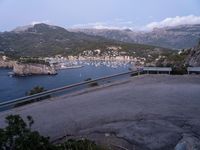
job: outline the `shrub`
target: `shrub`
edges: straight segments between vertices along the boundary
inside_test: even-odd
[[[25,94],[29,96],[32,95],[40,93],[46,91],[44,88],[45,87],[39,86],[37,86],[35,87]]]
[[[180,75],[187,74],[187,67],[183,66],[173,66],[172,69],[172,74],[176,75]]]
[[[43,92],[47,91],[43,88],[45,87],[37,86],[35,87],[25,94],[27,96],[29,96]],[[52,96],[49,95],[45,96],[31,100],[32,101],[22,102],[20,103],[15,105],[15,107],[24,106],[22,105],[30,104],[30,103],[42,100],[47,99],[51,97]]]
[[[90,87],[94,87],[99,85],[98,82],[93,82],[89,84]],[[85,81],[91,81],[92,79],[93,78],[89,78],[85,79]]]
[[[92,78],[88,78],[83,81],[88,81],[92,80]]]
[[[94,87],[99,85],[98,82],[93,82],[89,84],[90,87]]]
[[[30,57],[23,57],[19,59],[20,64],[21,63],[28,64],[26,63],[39,64],[48,65],[49,67],[50,64],[44,60],[38,58]]]

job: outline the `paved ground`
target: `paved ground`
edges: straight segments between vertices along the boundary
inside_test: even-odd
[[[52,140],[58,139],[67,135],[70,137],[86,137],[97,141],[101,143],[108,143],[114,146],[111,147],[123,147],[128,149],[149,150],[168,150],[172,149],[181,150],[199,150],[200,148],[200,76],[180,76],[158,75],[142,75],[125,81],[119,82],[114,85],[109,85],[88,90],[84,92],[80,92],[69,96],[70,95],[63,96],[58,98],[32,104],[9,111],[0,113],[0,127],[4,127],[4,117],[10,114],[21,114],[22,116],[31,115],[35,121],[34,129],[39,130],[43,135],[50,136]]]

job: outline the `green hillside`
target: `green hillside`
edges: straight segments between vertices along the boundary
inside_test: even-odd
[[[37,56],[35,57],[42,56],[53,56],[57,54],[68,55],[78,55],[87,50],[92,50],[100,49],[104,55],[107,50],[108,52],[108,47],[121,47],[118,51],[128,55],[132,56],[147,57],[151,54],[156,57],[161,54],[165,55],[172,52],[171,50],[163,48],[153,46],[138,44],[134,44],[119,42],[111,40],[106,39],[102,37],[88,35],[80,32],[74,33],[76,32],[70,32],[63,28],[55,26],[51,26],[46,24],[37,24],[35,25],[24,29],[18,30],[20,29],[9,32],[0,33],[0,51],[8,55],[21,56],[32,56],[30,57]]]

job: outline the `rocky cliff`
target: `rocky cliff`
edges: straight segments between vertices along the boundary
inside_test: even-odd
[[[0,68],[13,68],[13,67],[16,63],[16,61],[5,61],[0,59]]]
[[[0,68],[13,68],[13,67],[16,63],[16,61],[14,61],[3,59],[4,58],[0,56]]]
[[[20,76],[27,75],[36,75],[40,74],[43,75],[41,74],[48,75],[52,75],[56,74],[56,70],[53,68],[49,66],[41,64],[28,64],[16,63],[13,68],[13,72],[17,75],[22,75]]]
[[[156,62],[156,66],[165,66],[172,67],[173,69],[173,73],[176,74],[183,74],[187,73],[187,68],[188,66],[193,67],[200,67],[200,43],[199,41],[198,45],[193,48],[188,49],[184,49],[175,54],[170,55],[166,57],[163,57],[157,61]]]
[[[189,66],[200,67],[200,41],[199,43],[196,47],[186,50],[186,53],[188,53],[188,55],[186,59],[186,62]]]

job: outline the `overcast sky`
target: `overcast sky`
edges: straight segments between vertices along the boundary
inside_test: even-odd
[[[18,26],[29,25],[27,24],[42,22],[60,26],[67,28],[76,27],[80,28],[81,27],[110,28],[125,28],[140,29],[147,28],[162,27],[167,25],[192,24],[196,23],[200,23],[200,0],[0,0],[0,31],[10,30]]]

